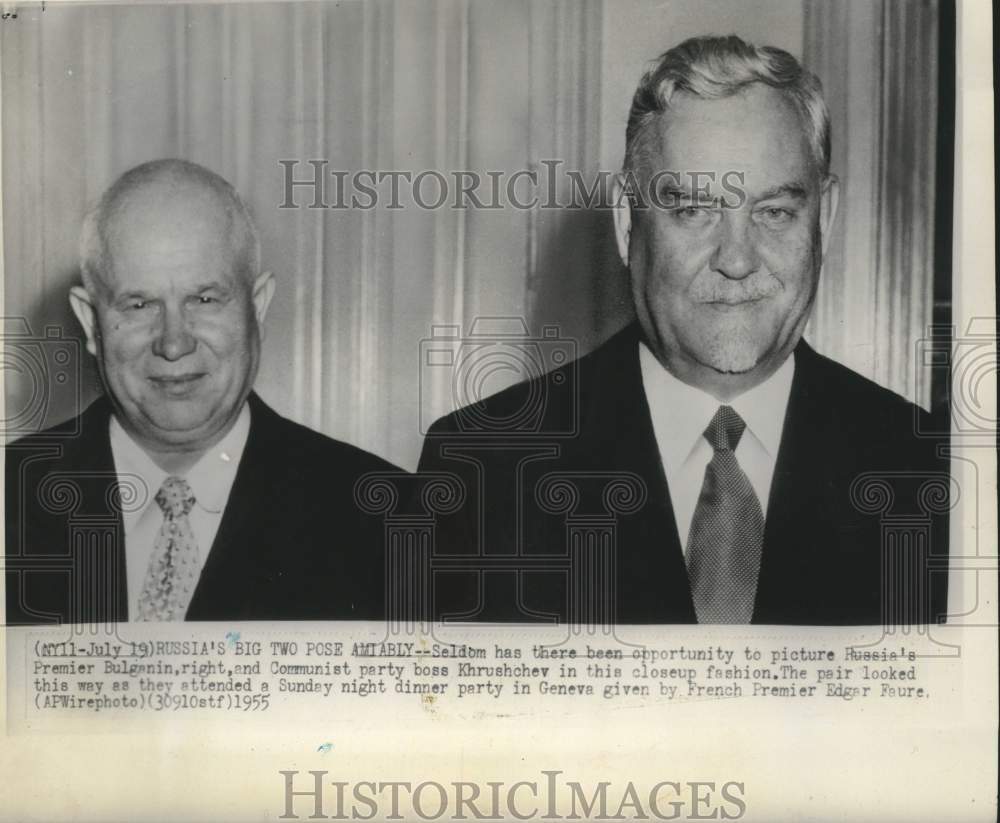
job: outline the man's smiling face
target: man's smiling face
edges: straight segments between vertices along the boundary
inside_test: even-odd
[[[627,249],[633,295],[640,324],[659,359],[678,376],[692,383],[724,381],[730,376],[749,386],[767,378],[788,356],[802,335],[816,290],[822,260],[824,236],[836,206],[836,181],[823,178],[815,165],[800,116],[780,92],[758,82],[727,98],[707,100],[682,92],[675,94],[666,112],[650,125],[637,176],[643,186],[659,181],[651,207],[631,210],[631,227],[619,226],[620,248]],[[738,205],[731,190],[736,183],[743,192]]]
[[[233,249],[231,216],[215,192],[193,184],[162,182],[129,193],[110,216],[105,229],[105,264],[101,279],[89,301],[97,320],[88,336],[88,349],[98,357],[101,374],[123,425],[136,439],[157,452],[201,451],[225,434],[236,418],[252,386],[260,357],[260,326],[269,293],[240,268],[238,249]]]

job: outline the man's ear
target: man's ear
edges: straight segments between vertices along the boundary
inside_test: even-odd
[[[820,214],[819,218],[820,224],[822,253],[825,259],[832,233],[839,202],[839,180],[835,175],[829,174],[822,185],[820,200]]]
[[[623,265],[627,268],[629,264],[629,248],[631,229],[631,208],[630,193],[626,184],[626,177],[622,174],[616,174],[613,180],[612,189],[612,207],[618,252]]]
[[[275,283],[274,278],[271,272],[265,271],[259,275],[254,282],[253,287],[252,298],[254,305],[257,323],[263,333],[263,325],[266,314],[275,290]]]
[[[97,342],[99,334],[97,326],[96,310],[94,306],[92,297],[85,287],[77,285],[70,288],[69,301],[73,311],[85,333],[87,350],[92,356],[97,356]]]

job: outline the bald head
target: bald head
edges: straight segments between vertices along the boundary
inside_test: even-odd
[[[133,243],[143,241],[155,247],[159,238],[168,233],[190,236],[192,245],[199,236],[211,234],[215,245],[219,245],[228,254],[236,273],[252,281],[260,272],[260,245],[256,229],[245,205],[233,187],[219,175],[199,165],[179,159],[162,159],[140,165],[125,172],[107,189],[96,206],[85,218],[80,240],[80,269],[84,284],[90,292],[110,284],[114,275],[114,248],[124,239]]]
[[[259,272],[259,249],[255,230],[241,199],[226,181],[200,166],[177,160],[160,160],[127,171],[109,189],[86,220],[81,241],[81,269],[85,285],[71,288],[70,303],[86,334],[88,351],[97,358],[99,371],[120,423],[165,471],[184,472],[231,429],[251,391],[259,361],[263,322],[274,289],[271,273]]]

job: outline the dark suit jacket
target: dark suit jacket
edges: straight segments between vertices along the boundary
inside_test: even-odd
[[[457,514],[438,518],[434,566],[435,618],[460,616],[464,619],[636,623],[688,623],[696,620],[670,498],[641,379],[638,326],[632,324],[587,356],[529,382],[522,383],[437,421],[425,441],[419,471],[453,471],[466,487],[468,501]],[[800,343],[795,351],[795,373],[766,514],[763,554],[753,622],[821,625],[931,622],[944,613],[946,592],[948,466],[937,454],[938,441],[919,434],[933,430],[924,411]]]
[[[284,419],[251,393],[251,422],[248,438],[222,520],[186,616],[188,620],[377,619],[383,616],[382,520],[362,513],[354,501],[353,488],[358,477],[372,471],[399,471],[379,458]],[[9,624],[112,621],[124,619],[127,611],[124,540],[120,505],[129,506],[129,499],[119,501],[108,428],[111,405],[101,397],[77,419],[9,445],[6,451],[6,504],[7,618]]]

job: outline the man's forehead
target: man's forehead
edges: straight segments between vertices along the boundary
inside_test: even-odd
[[[676,173],[688,184],[699,172],[713,176],[717,184],[726,176],[740,175],[749,187],[768,188],[809,178],[813,167],[808,138],[801,119],[791,102],[779,91],[758,82],[733,95],[717,99],[703,99],[685,92],[678,92],[673,96],[667,109],[655,122],[646,159],[648,174],[667,171]]]
[[[178,275],[199,273],[203,278],[227,279],[235,275],[236,254],[232,247],[230,228],[224,213],[195,207],[187,211],[175,207],[176,203],[156,204],[145,202],[118,210],[106,227],[106,285],[116,292],[140,285],[147,287],[173,279]]]
[[[106,229],[110,235],[150,234],[192,231],[201,227],[214,232],[226,227],[231,219],[223,201],[215,192],[203,185],[172,183],[168,181],[153,181],[122,195],[109,214]]]

